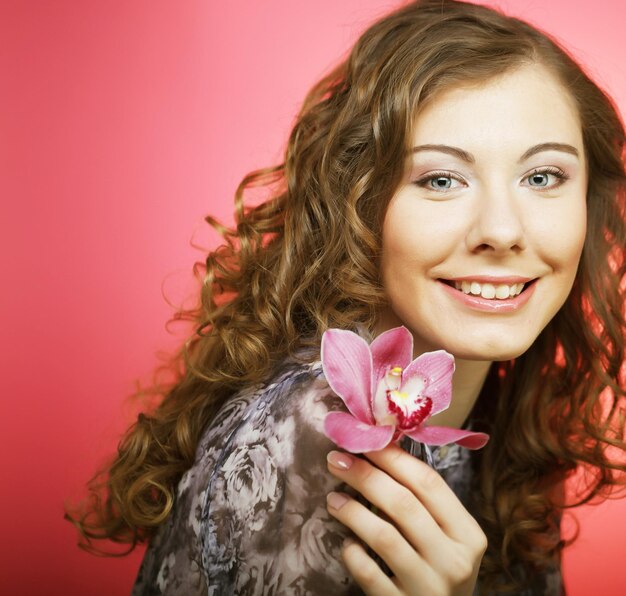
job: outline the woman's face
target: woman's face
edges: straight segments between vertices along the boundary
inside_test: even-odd
[[[415,339],[415,353],[444,348],[458,358],[489,361],[510,359],[526,351],[563,304],[572,288],[585,237],[587,174],[581,128],[575,106],[566,91],[543,66],[526,66],[480,86],[461,86],[442,92],[426,105],[416,119],[413,134],[413,149],[406,176],[391,200],[384,219],[381,275],[391,307],[381,314],[378,332],[402,324],[411,330]]]

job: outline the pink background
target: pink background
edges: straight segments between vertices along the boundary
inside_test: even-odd
[[[142,553],[121,560],[99,559],[77,550],[74,529],[62,519],[64,499],[81,495],[81,487],[104,457],[112,452],[132,410],[125,401],[138,380],[147,384],[160,352],[171,350],[183,338],[185,329],[164,327],[173,312],[161,293],[178,304],[192,292],[191,266],[203,256],[190,243],[213,247],[215,239],[202,219],[208,212],[229,221],[236,184],[248,170],[278,162],[293,117],[307,89],[337,60],[367,23],[397,3],[380,0],[181,1],[3,1],[0,5],[0,260],[3,281],[0,299],[3,344],[0,430],[3,458],[0,585],[5,594],[125,594],[130,588]],[[570,2],[566,0],[501,0],[499,6],[555,33],[613,94],[622,109],[626,104],[626,78],[622,64],[625,9],[614,0]],[[578,511],[583,530],[578,544],[565,554],[565,573],[570,595],[623,593],[626,501],[613,501]]]

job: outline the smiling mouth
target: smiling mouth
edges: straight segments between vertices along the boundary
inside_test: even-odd
[[[437,280],[460,292],[468,295],[491,300],[502,300],[513,299],[526,291],[537,282],[538,277],[528,282],[513,284],[504,284],[482,283],[471,281],[460,281],[441,279]]]

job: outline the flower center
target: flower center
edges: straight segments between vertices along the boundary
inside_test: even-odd
[[[386,395],[389,412],[395,416],[397,421],[397,425],[399,429],[413,429],[423,422],[429,416],[432,409],[432,401],[429,397],[397,390],[388,390]]]
[[[385,384],[387,391],[391,391],[398,390],[401,385],[403,368],[399,366],[395,366],[390,368],[385,377]]]

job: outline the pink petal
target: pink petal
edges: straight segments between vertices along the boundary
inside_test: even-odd
[[[373,373],[374,382],[372,394],[372,409],[375,421],[382,425],[389,424],[390,420],[395,420],[395,416],[390,416],[388,409],[386,392],[388,387],[385,377],[390,368],[397,366],[403,369],[410,363],[412,357],[413,343],[413,337],[406,327],[397,327],[384,332],[377,337],[370,345],[373,362]]]
[[[463,447],[471,449],[478,449],[483,447],[489,439],[488,434],[447,427],[433,426],[420,426],[415,430],[403,433],[420,442],[431,445],[442,445],[450,443],[456,443]]]
[[[398,366],[404,369],[411,362],[413,347],[413,337],[407,328],[402,326],[385,331],[376,337],[370,345],[370,349],[372,354],[374,387],[378,386],[378,383],[385,375],[391,367]]]
[[[426,386],[421,393],[432,400],[432,416],[448,408],[451,400],[452,382],[452,376],[455,368],[453,356],[442,349],[431,352],[426,352],[411,362],[403,374],[402,391],[409,393],[419,390],[423,378],[426,382]]]
[[[360,453],[379,450],[385,448],[392,440],[395,428],[391,426],[379,426],[371,425],[361,422],[349,414],[342,412],[331,412],[326,415],[324,422],[325,435],[341,448],[354,453]]]
[[[372,375],[372,357],[367,341],[351,331],[336,329],[329,329],[322,335],[321,350],[321,357],[324,373],[327,381],[332,390],[342,399],[351,413],[359,420],[370,424],[374,423],[371,407]]]

